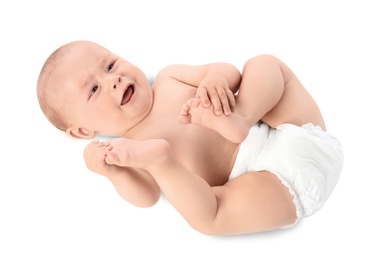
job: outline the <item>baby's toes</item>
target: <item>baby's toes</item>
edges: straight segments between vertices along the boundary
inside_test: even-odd
[[[179,115],[177,119],[179,123],[184,124],[189,124],[191,121],[191,115],[187,113],[186,115],[180,114],[182,115]]]

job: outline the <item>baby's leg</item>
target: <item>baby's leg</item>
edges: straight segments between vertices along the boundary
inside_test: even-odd
[[[251,126],[260,120],[274,128],[283,123],[291,123],[297,125],[302,125],[306,123],[312,123],[321,126],[325,131],[325,125],[319,109],[317,105],[311,96],[287,65],[275,57],[270,55],[262,55],[251,59],[245,64],[242,74],[242,80],[236,102],[235,113]]]
[[[293,198],[288,190],[274,174],[263,171],[247,173],[227,182],[225,185],[212,187],[203,179],[180,163],[169,151],[165,149],[161,150],[162,143],[154,142],[148,145],[159,149],[159,155],[149,165],[145,164],[145,168],[153,177],[166,197],[170,202],[192,227],[200,232],[211,235],[223,235],[249,233],[263,231],[288,225],[294,223],[296,219],[296,210],[293,202]],[[147,158],[150,162],[151,157]]]
[[[212,107],[205,108],[199,104],[199,100],[194,99],[189,101],[183,106],[180,117],[177,119],[182,123],[190,123],[213,129],[232,142],[240,143],[245,139],[251,127],[257,122],[261,120],[274,128],[283,123],[292,123],[297,125],[301,125],[310,122],[320,126],[325,130],[325,126],[320,112],[315,102],[290,69],[282,62],[273,56],[267,55],[262,55],[251,59],[245,64],[242,74],[242,80],[236,100],[236,106],[234,112],[227,116],[223,115],[219,116],[215,115]]]

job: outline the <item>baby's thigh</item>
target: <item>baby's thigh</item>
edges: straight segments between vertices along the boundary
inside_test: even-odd
[[[214,188],[215,192],[218,197],[219,205],[217,216],[217,228],[221,228],[230,233],[247,233],[264,231],[289,225],[295,223],[297,218],[296,212],[296,208],[293,202],[293,197],[289,191],[275,175],[266,171],[250,172],[239,176],[227,182],[224,186]]]
[[[314,99],[297,78],[294,76],[286,83],[282,97],[272,110],[271,110],[263,116],[262,121],[274,128],[281,124],[288,123],[296,125],[301,126],[308,123],[312,123],[321,127],[325,130],[325,124],[320,110]]]

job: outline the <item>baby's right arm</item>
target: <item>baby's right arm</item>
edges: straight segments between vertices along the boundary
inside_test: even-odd
[[[106,164],[105,159],[106,153],[110,150],[110,146],[108,142],[93,141],[87,145],[84,151],[84,158],[87,168],[92,171],[108,178],[112,183],[120,196],[128,202],[139,207],[147,207],[152,206],[160,199],[160,189],[151,175],[147,171],[140,169],[136,169],[129,167],[122,167],[114,165],[110,165]]]

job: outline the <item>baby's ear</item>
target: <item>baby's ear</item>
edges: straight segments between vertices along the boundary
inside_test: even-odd
[[[70,127],[66,129],[66,132],[71,136],[75,138],[82,139],[93,139],[95,136],[95,132],[93,131],[91,131],[85,128],[79,127]]]

